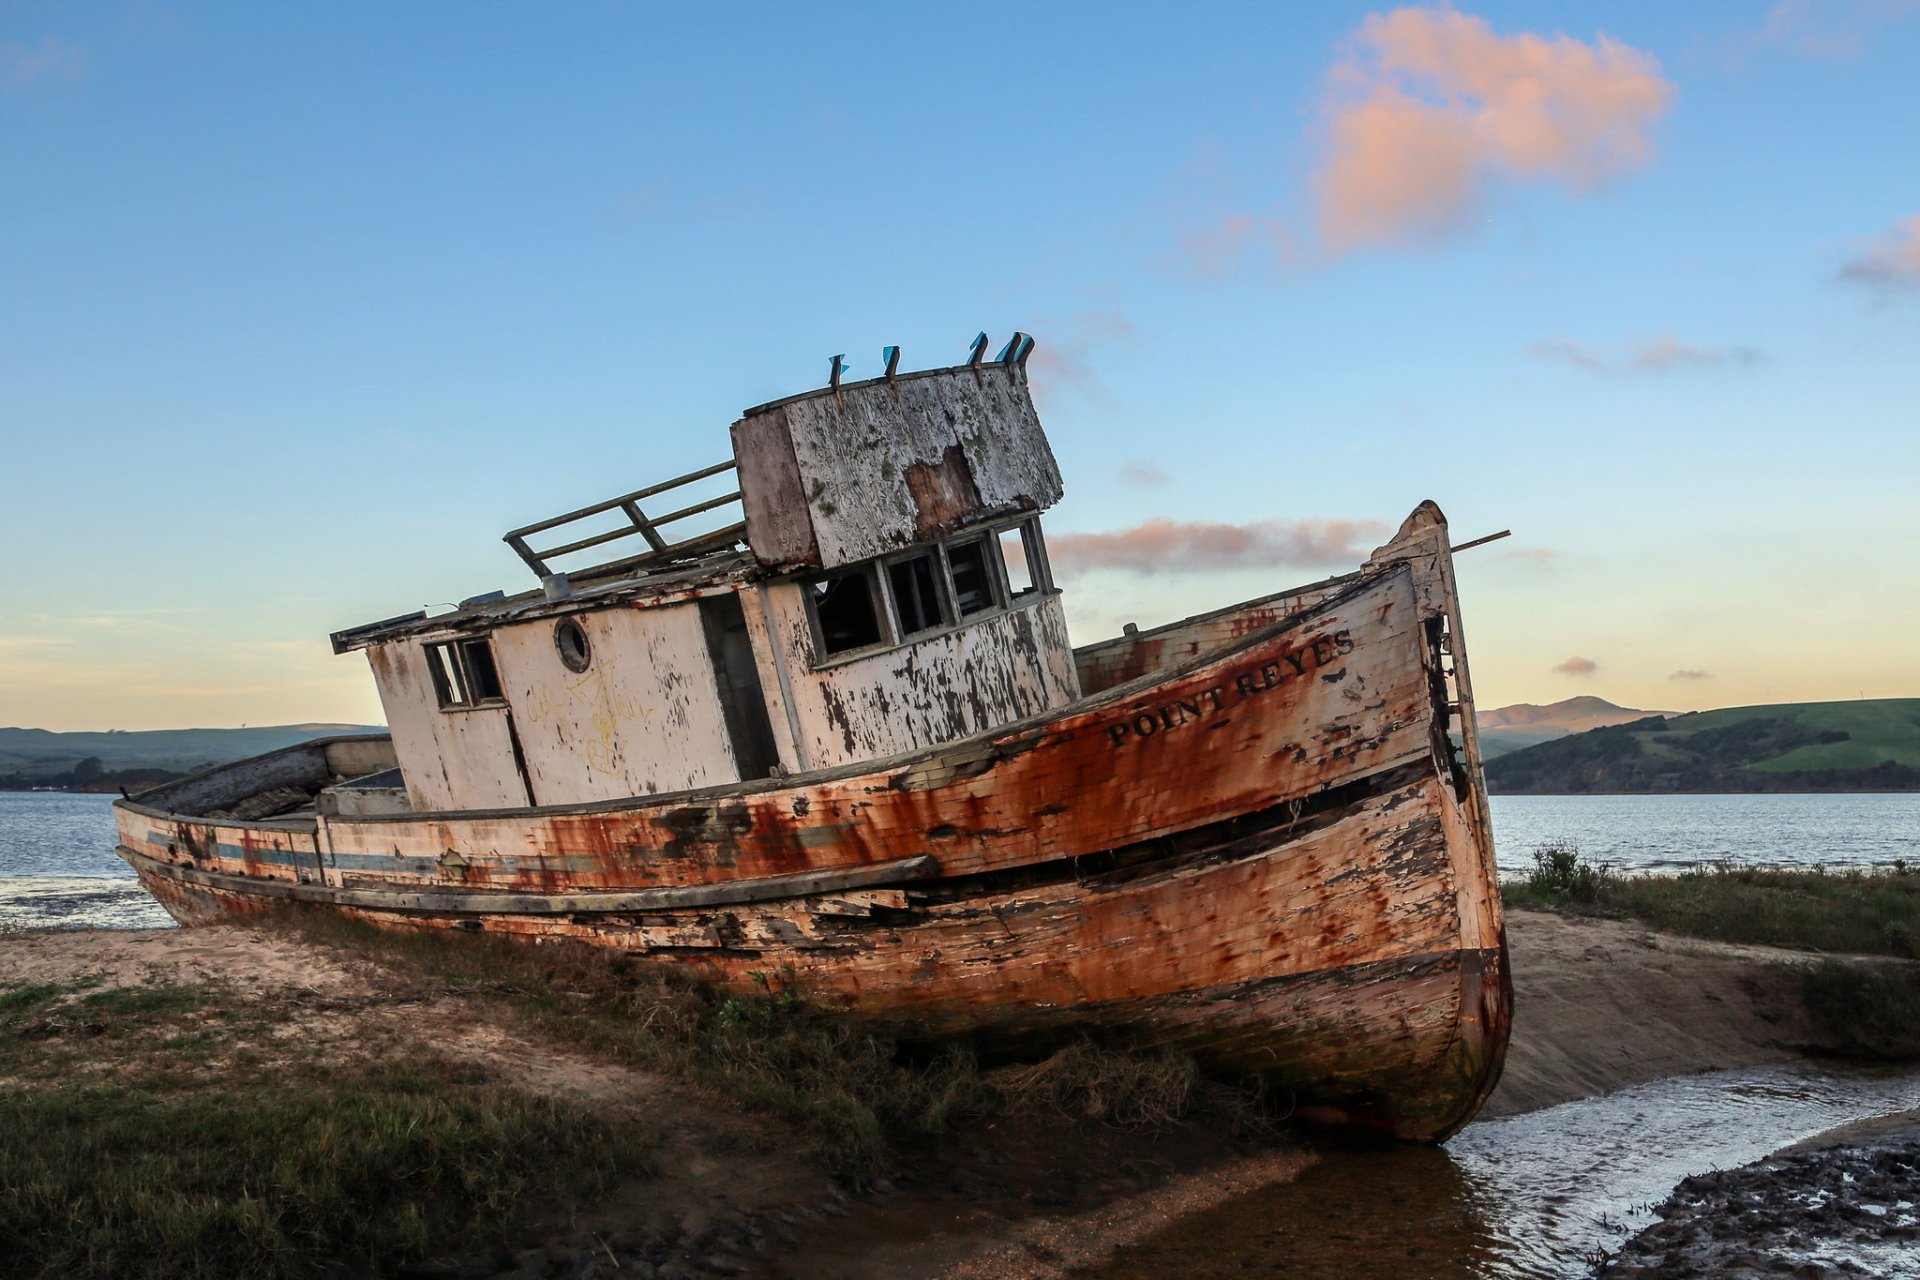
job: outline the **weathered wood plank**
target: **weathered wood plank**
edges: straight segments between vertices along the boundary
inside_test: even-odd
[[[844,566],[930,540],[997,514],[1046,509],[1061,497],[1062,483],[1019,366],[989,365],[977,371],[964,367],[845,387],[783,402],[751,413],[733,426],[751,548],[762,563],[787,568]]]
[[[674,910],[761,902],[779,898],[798,898],[925,878],[939,873],[938,859],[928,855],[843,870],[644,891],[580,894],[539,894],[476,891],[449,884],[432,890],[354,888],[283,882],[251,883],[232,875],[159,862],[121,844],[115,850],[143,876],[158,876],[194,885],[287,900],[400,912],[434,912],[467,917],[507,913],[536,917]]]

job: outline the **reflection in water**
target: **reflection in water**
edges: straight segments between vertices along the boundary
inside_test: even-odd
[[[1185,1219],[1136,1246],[1123,1249],[1112,1263],[1082,1274],[1143,1280],[1174,1275],[1196,1278],[1264,1276],[1351,1278],[1355,1280],[1407,1280],[1411,1277],[1459,1280],[1485,1275],[1500,1249],[1469,1181],[1446,1151],[1437,1148],[1387,1147],[1374,1149],[1322,1151],[1320,1161],[1293,1183],[1272,1187]]]
[[[172,926],[174,922],[137,881],[54,875],[0,876],[0,930],[12,928],[159,928]]]
[[[1325,1149],[1320,1162],[1292,1184],[1272,1187],[1184,1220],[1121,1254],[1101,1275],[1137,1278],[1165,1276],[1412,1277],[1579,1277],[1588,1274],[1587,1256],[1616,1246],[1653,1219],[1651,1211],[1687,1175],[1746,1164],[1791,1143],[1857,1119],[1920,1107],[1920,1075],[1878,1073],[1836,1074],[1801,1065],[1674,1078],[1525,1115],[1475,1123],[1444,1148]]]

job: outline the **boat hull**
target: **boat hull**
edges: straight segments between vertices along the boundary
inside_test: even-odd
[[[568,809],[327,819],[310,824],[223,824],[181,816],[160,794],[120,805],[122,851],[160,902],[183,923],[285,909],[333,909],[387,926],[585,939],[737,987],[792,981],[811,999],[912,1038],[966,1035],[990,1046],[1039,1046],[1077,1035],[1187,1050],[1214,1071],[1259,1074],[1293,1094],[1304,1116],[1441,1140],[1471,1118],[1499,1075],[1512,1004],[1485,811],[1469,715],[1460,749],[1447,738],[1452,710],[1469,703],[1444,535],[1436,516],[1410,522],[1364,573],[1222,648],[1170,669],[1151,670],[1048,717],[893,761],[739,788]]]

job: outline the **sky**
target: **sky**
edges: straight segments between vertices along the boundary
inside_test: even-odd
[[[1035,335],[1032,381],[1068,490],[1044,524],[1080,644],[1350,569],[1423,498],[1443,506],[1457,541],[1513,530],[1458,559],[1467,639],[1480,706],[1591,694],[1650,710],[1920,694],[1920,76],[1920,0],[1434,6],[1161,4],[966,6],[0,3],[0,725],[88,730],[381,719],[363,655],[332,656],[329,631],[534,581],[499,538],[508,529],[722,459],[742,408],[823,384],[833,354],[867,378],[896,343],[906,370],[961,362],[975,333]]]

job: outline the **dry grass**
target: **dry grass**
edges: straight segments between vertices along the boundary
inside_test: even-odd
[[[1535,867],[1526,880],[1502,884],[1503,900],[1511,907],[1560,910],[1567,913],[1634,919],[1665,931],[1733,943],[1764,945],[1834,954],[1865,954],[1920,959],[1920,870],[1901,863],[1885,871],[1762,868],[1723,866],[1671,875],[1626,876],[1589,862],[1571,849],[1549,848],[1535,852]]]
[[[159,983],[112,988],[86,981],[0,988],[0,1258],[9,1277],[300,1277],[344,1266],[371,1273],[484,1248],[531,1214],[587,1200],[640,1168],[644,1135],[631,1123],[502,1086],[477,1069],[423,1053],[350,1052],[288,1036],[289,1008],[202,988]]]
[[[387,932],[327,917],[302,926],[309,936],[507,1003],[555,1041],[633,1067],[656,1071],[790,1123],[808,1152],[830,1169],[857,1182],[885,1168],[898,1150],[942,1136],[968,1120],[1045,1110],[1120,1126],[1164,1125],[1198,1117],[1236,1133],[1273,1131],[1277,1127],[1258,1086],[1205,1080],[1189,1056],[1164,1052],[1132,1053],[1083,1041],[1066,1045],[1041,1062],[986,1067],[968,1044],[905,1045],[857,1020],[813,1007],[789,976],[768,975],[754,995],[730,995],[703,988],[608,949],[568,940],[535,944],[483,936]]]

